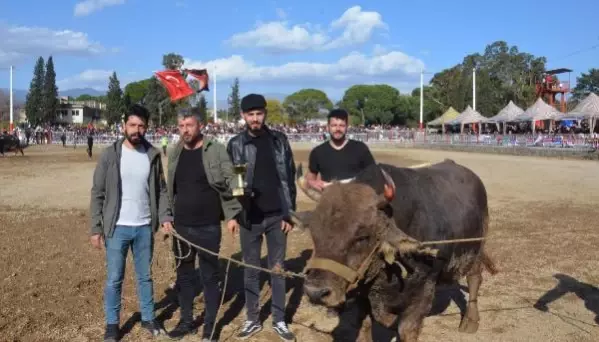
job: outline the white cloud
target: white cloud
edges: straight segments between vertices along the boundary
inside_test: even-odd
[[[107,7],[125,4],[125,0],[86,0],[76,4],[74,10],[74,16],[80,17],[81,16],[85,16],[89,15],[94,12],[99,11],[106,7]]]
[[[223,58],[210,61],[197,61],[190,59],[185,59],[185,66],[189,68],[207,68],[211,74],[216,66],[217,81],[230,80],[237,77],[244,81],[249,81],[280,84],[293,85],[305,86],[309,84],[317,84],[325,86],[346,86],[356,83],[387,82],[410,82],[418,79],[420,71],[425,66],[422,61],[399,51],[391,51],[370,55],[353,52],[333,63],[301,62],[292,62],[284,64],[271,66],[260,66],[250,61],[245,60],[242,55],[233,55],[227,58]]]
[[[113,70],[93,69],[87,69],[80,73],[57,81],[57,85],[60,90],[65,90],[77,88],[92,88],[99,91],[106,91],[108,87],[109,77],[113,74]],[[136,80],[135,73],[119,74],[117,71],[117,76],[120,82],[121,89],[124,89],[127,84]]]
[[[113,72],[112,70],[88,69],[76,75],[71,76],[67,78],[63,79],[57,81],[57,86],[62,90],[77,88],[92,88],[100,90],[106,90],[107,88],[109,78]]]
[[[234,47],[255,47],[262,48],[269,52],[274,53],[314,50],[324,50],[356,45],[369,41],[375,30],[387,28],[380,13],[372,11],[362,11],[361,6],[355,6],[348,9],[337,19],[330,24],[330,31],[342,31],[340,35],[333,38],[323,31],[316,25],[307,24],[298,24],[291,26],[287,21],[259,22],[253,30],[235,34],[226,42]]]
[[[36,27],[14,26],[5,26],[0,23],[0,65],[3,65],[20,62],[25,58],[35,56],[53,54],[84,55],[93,55],[107,51],[103,46],[96,42],[90,41],[86,33],[67,30],[56,31],[48,28]]]

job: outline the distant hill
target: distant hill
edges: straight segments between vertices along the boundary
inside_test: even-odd
[[[59,95],[62,96],[78,97],[85,94],[93,96],[102,96],[106,93],[92,88],[75,88],[73,89],[63,90],[59,90]],[[25,102],[28,90],[16,89],[13,90],[15,104],[21,104]],[[279,93],[266,93],[263,95],[267,98],[273,98],[283,102],[287,94]],[[219,95],[219,99],[217,99],[217,104],[218,108],[228,108],[228,102],[226,98],[224,99],[220,98],[220,94],[216,94]],[[212,94],[208,91],[205,96],[208,103],[209,107],[212,107]],[[6,94],[8,94],[8,89],[0,89],[0,90]],[[243,97],[246,94],[242,94]]]
[[[105,95],[105,92],[98,91],[92,88],[77,88],[73,89],[69,89],[63,91],[59,90],[59,96],[66,96],[77,97],[81,95],[86,94],[93,96],[100,96]],[[20,89],[13,89],[13,99],[16,104],[21,104],[25,102],[28,91]],[[10,89],[0,89],[3,93],[8,95]]]

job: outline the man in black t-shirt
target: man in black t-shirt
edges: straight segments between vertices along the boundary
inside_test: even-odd
[[[173,219],[177,233],[192,243],[215,253],[219,252],[221,240],[221,219],[226,220],[228,229],[235,230],[238,225],[237,217],[241,210],[241,204],[233,197],[229,186],[233,177],[232,166],[224,145],[204,137],[201,133],[201,122],[199,117],[194,115],[181,115],[178,119],[179,130],[182,138],[169,154],[168,171],[169,214],[163,223],[162,231],[167,234],[171,232]],[[177,275],[176,286],[181,314],[180,322],[168,335],[175,340],[198,331],[194,324],[193,303],[197,288],[194,283],[196,278],[195,261],[197,256],[199,263],[201,279],[204,291],[205,310],[203,336],[203,341],[216,341],[212,336],[221,295],[219,287],[219,262],[217,257],[195,248],[190,251],[187,244],[173,242],[173,252],[182,259],[176,271]]]
[[[368,166],[375,163],[374,159],[368,147],[362,142],[349,139],[346,136],[348,125],[348,113],[342,109],[333,109],[328,116],[328,128],[330,136],[330,140],[323,143],[312,150],[309,157],[309,171],[306,175],[306,179],[310,187],[321,190],[330,182],[334,180],[339,181],[355,177],[359,172]],[[320,179],[317,178],[320,173]]]

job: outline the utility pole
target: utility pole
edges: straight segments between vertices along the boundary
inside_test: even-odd
[[[9,111],[10,115],[9,120],[9,129],[11,133],[14,129],[14,123],[13,119],[14,115],[13,111],[14,106],[13,101],[13,67],[11,64],[10,68],[10,72],[9,99],[9,103],[10,107]]]
[[[476,68],[473,68],[472,73],[473,71],[473,82],[472,86],[473,98],[472,108],[475,112],[476,110]]]
[[[217,93],[216,84],[216,64],[213,69],[213,120],[216,125],[217,119],[217,96],[216,91]]]

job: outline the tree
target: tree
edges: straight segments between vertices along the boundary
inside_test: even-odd
[[[284,116],[282,104],[279,100],[270,98],[266,99],[267,105],[267,122],[273,124],[283,124],[287,122],[287,118]]]
[[[106,120],[110,126],[119,122],[122,120],[123,110],[123,93],[121,89],[119,80],[118,80],[116,72],[113,72],[112,76],[110,76],[109,81],[107,96],[106,111]]]
[[[163,55],[162,65],[167,69],[172,70],[180,70],[184,64],[184,60],[182,56],[178,54],[172,53],[168,53],[170,54]]]
[[[138,81],[129,83],[124,89],[124,94],[129,97],[132,103],[140,103],[147,94],[151,78]]]
[[[577,79],[576,86],[572,91],[574,100],[579,101],[583,99],[591,93],[599,94],[599,69],[593,68],[586,73],[582,73]]]
[[[239,119],[241,114],[240,98],[239,85],[239,79],[235,78],[233,83],[231,87],[231,92],[228,98],[228,102],[229,108],[228,118],[235,121]]]
[[[333,104],[325,93],[321,90],[308,88],[309,89],[302,89],[286,97],[283,103],[283,107],[290,120],[301,121],[313,118],[318,116],[321,110],[329,110],[333,108]]]
[[[199,113],[202,118],[203,122],[207,122],[208,109],[207,106],[207,101],[203,94],[200,94],[200,96],[197,107]]]
[[[44,80],[45,76],[44,65],[44,58],[39,57],[34,68],[34,73],[26,99],[25,109],[27,118],[30,123],[35,126],[40,125],[43,121],[43,107],[44,103],[43,98]]]
[[[476,67],[476,110],[487,116],[493,116],[511,100],[521,107],[527,107],[535,101],[535,83],[545,71],[546,58],[519,51],[518,46],[509,46],[505,41],[497,41],[486,46],[484,54],[475,53],[466,56],[461,63],[435,74],[430,83],[431,87],[430,92],[425,92],[425,103],[427,98],[433,97],[447,108],[452,105],[457,111],[463,111],[467,106],[472,104],[472,70]]]
[[[43,119],[46,122],[54,122],[56,118],[57,114],[58,106],[58,88],[56,85],[56,74],[54,68],[53,59],[51,55],[47,61],[45,74],[43,96],[43,108],[44,112]]]
[[[385,124],[391,123],[396,120],[399,113],[399,91],[391,86],[383,84],[377,85],[355,85],[347,89],[340,104],[346,110],[353,116],[362,118],[361,122],[368,124],[374,123]]]

